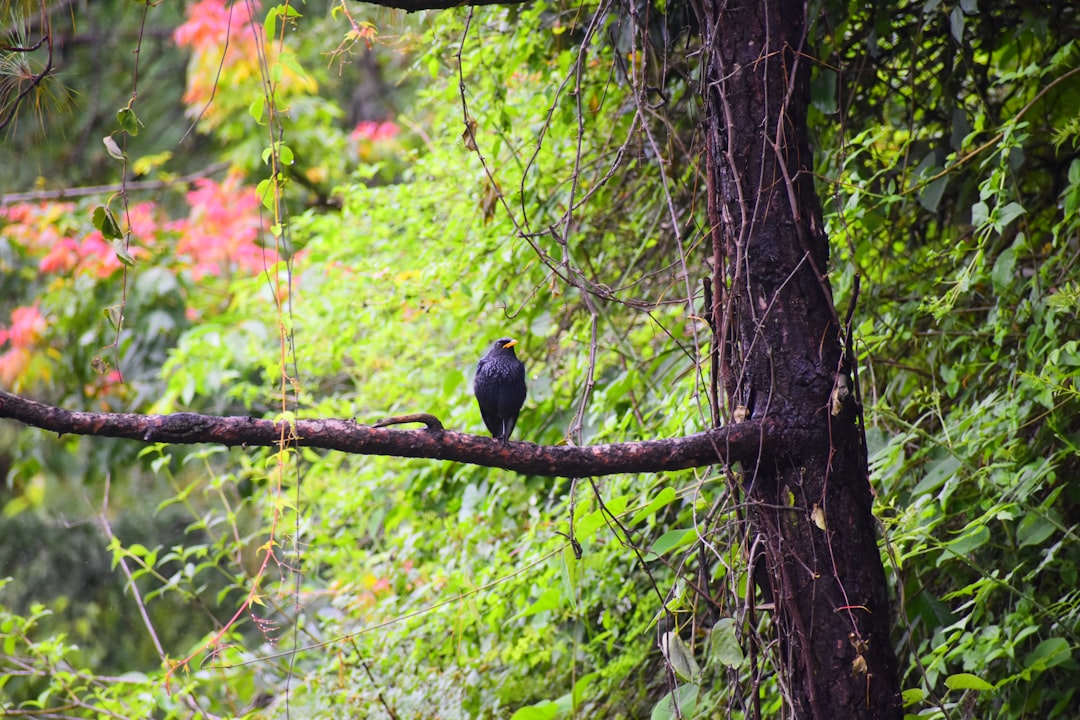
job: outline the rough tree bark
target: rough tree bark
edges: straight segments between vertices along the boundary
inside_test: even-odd
[[[795,0],[702,0],[698,10],[706,50],[703,72],[711,226],[714,255],[714,312],[722,378],[731,416],[752,419],[779,418],[791,428],[825,428],[825,441],[789,448],[783,453],[762,452],[757,462],[743,465],[743,484],[751,509],[752,532],[765,542],[767,589],[775,603],[773,621],[782,645],[783,687],[796,719],[900,718],[902,714],[895,655],[889,636],[889,601],[886,580],[877,547],[861,413],[852,389],[850,351],[834,305],[827,275],[828,244],[811,172],[812,159],[807,137],[810,61],[806,55],[805,5]]]
[[[590,477],[629,472],[662,472],[711,465],[719,460],[734,463],[754,458],[764,446],[769,452],[824,439],[811,437],[774,420],[734,424],[679,438],[585,446],[546,446],[514,441],[506,446],[491,438],[444,430],[438,419],[426,414],[388,418],[368,426],[355,421],[329,418],[317,419],[272,420],[241,416],[211,416],[186,412],[163,415],[120,413],[77,412],[44,404],[0,391],[0,418],[8,418],[55,433],[123,438],[148,443],[184,444],[213,443],[231,447],[258,446],[274,447],[301,446],[360,454],[448,460],[517,471],[524,474],[553,477]],[[426,423],[425,430],[394,430],[385,426],[407,422]]]

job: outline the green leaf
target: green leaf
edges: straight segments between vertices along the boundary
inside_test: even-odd
[[[660,649],[673,670],[679,678],[685,681],[696,681],[700,674],[700,667],[694,658],[690,649],[676,632],[670,631],[663,634],[660,639]]]
[[[737,638],[736,623],[733,618],[720,618],[710,632],[709,644],[711,657],[721,664],[731,667],[740,666],[744,659],[744,655]]]
[[[295,53],[289,52],[283,52],[279,54],[278,59],[283,68],[291,70],[297,75],[302,77],[306,76],[306,73]]]
[[[600,673],[596,672],[585,674],[575,682],[572,692],[574,704],[566,709],[569,710],[574,706],[580,705],[584,701],[592,687],[600,677]]]
[[[563,590],[563,596],[575,610],[578,606],[578,580],[580,571],[579,562],[574,553],[574,549],[568,544],[564,548],[562,554],[563,561],[560,566],[561,571],[560,576],[562,580]]]
[[[617,517],[623,513],[628,505],[631,496],[625,494],[616,496],[608,500],[606,504],[608,511],[613,515]]]
[[[636,525],[655,513],[658,510],[674,501],[677,495],[675,490],[672,486],[667,486],[660,491],[652,501],[644,508],[636,513],[629,524],[631,526]]]
[[[262,23],[262,29],[266,34],[267,39],[273,40],[278,34],[278,18],[284,15],[283,22],[287,22],[289,18],[299,17],[303,17],[292,4],[284,4],[274,5],[271,9],[267,11],[267,17]]]
[[[142,125],[132,107],[125,107],[118,111],[117,116],[118,122],[123,130],[132,136],[137,136],[141,125]]]
[[[272,178],[265,178],[258,183],[256,190],[256,194],[263,206],[272,211],[275,203],[274,182]]]
[[[1028,670],[1040,672],[1070,660],[1072,656],[1072,649],[1066,638],[1054,637],[1043,641],[1030,653],[1024,659],[1024,665]]]
[[[993,685],[973,674],[967,673],[959,673],[947,677],[945,683],[948,688],[954,690],[974,690],[985,691],[994,689]]]
[[[126,266],[131,267],[135,266],[136,262],[122,242],[112,242],[113,249],[118,260]]]
[[[1017,538],[1020,547],[1040,544],[1053,534],[1056,528],[1054,524],[1041,515],[1034,513],[1028,513],[1020,522],[1017,528]]]
[[[926,691],[921,688],[910,688],[902,692],[902,702],[904,707],[906,707],[923,700],[927,695]]]
[[[963,44],[963,37],[965,22],[965,17],[960,5],[953,7],[949,14],[950,24],[950,30],[953,37],[958,44]]]
[[[145,556],[149,552],[147,547],[140,543],[132,543],[127,549],[130,554],[137,557]]]
[[[971,224],[977,228],[984,226],[988,222],[990,214],[989,206],[984,202],[980,200],[973,205],[971,211]]]
[[[148,175],[154,170],[159,168],[171,159],[174,154],[170,151],[164,151],[159,153],[143,156],[134,161],[133,166],[133,170],[136,175]]]
[[[963,557],[969,554],[989,541],[990,537],[990,532],[986,525],[978,525],[957,538],[945,544],[945,552],[938,558],[937,565],[939,567],[953,556]]]
[[[1000,292],[1008,288],[1013,284],[1014,278],[1014,270],[1016,262],[1016,251],[1011,247],[1003,251],[998,257],[991,272],[991,280],[996,291]]]
[[[551,587],[541,593],[540,597],[528,607],[516,615],[514,619],[530,616],[539,613],[560,608],[562,604],[562,595],[561,590],[555,587]]]
[[[954,475],[955,471],[960,467],[960,461],[952,455],[947,455],[929,465],[923,478],[912,491],[912,495],[916,496],[933,491]]]
[[[281,6],[279,5],[268,9],[264,22],[264,37],[268,39],[273,39],[276,35],[277,24],[276,22],[281,10]]]
[[[264,98],[260,97],[252,101],[248,108],[248,113],[256,122],[258,124],[262,125],[263,123],[265,112],[265,102]]]
[[[688,684],[679,687],[665,695],[654,707],[651,716],[651,720],[674,720],[679,717],[686,718],[692,718],[695,712],[697,700],[700,688],[695,684]]]
[[[511,715],[511,720],[553,720],[559,716],[561,712],[559,706],[556,702],[549,700],[545,700],[535,704],[520,708]]]
[[[279,161],[284,166],[292,165],[294,162],[294,155],[292,150],[286,145],[282,144],[279,148]]]
[[[575,523],[575,533],[579,539],[591,536],[596,530],[605,525],[605,516],[602,510],[596,510],[578,518]]]
[[[107,206],[99,205],[94,210],[92,218],[92,222],[95,228],[99,230],[104,238],[108,240],[115,240],[123,237],[116,219],[111,210]]]
[[[579,539],[589,537],[599,528],[607,524],[607,513],[598,509],[578,518],[575,522],[575,532]],[[625,510],[629,501],[629,495],[621,495],[610,499],[606,503],[607,511],[617,517]]]
[[[921,205],[929,212],[936,212],[950,178],[946,175],[934,180],[926,184],[919,192],[918,199]]]
[[[1015,202],[1011,202],[997,210],[996,216],[995,229],[999,232],[1010,224],[1014,220],[1022,215],[1026,212],[1022,206]]]
[[[697,532],[696,528],[673,529],[663,534],[651,547],[651,552],[658,556],[666,554],[674,550],[689,544],[697,539]]]

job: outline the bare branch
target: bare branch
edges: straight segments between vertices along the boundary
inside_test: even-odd
[[[181,177],[165,180],[129,181],[105,185],[30,191],[0,195],[0,207],[19,202],[35,202],[72,199],[82,197],[113,194],[123,191],[130,193],[138,191],[157,191],[174,187],[183,187],[201,178],[208,177],[228,169],[230,163],[220,162]]]
[[[424,10],[442,10],[460,7],[488,5],[518,5],[531,3],[533,0],[366,0],[371,4],[412,12]]]
[[[44,404],[0,391],[0,416],[62,435],[71,434],[123,438],[148,443],[188,444],[215,443],[230,446],[304,446],[358,454],[437,459],[507,469],[525,474],[554,477],[584,477],[626,473],[671,471],[726,462],[753,461],[760,455],[788,454],[814,440],[812,431],[792,428],[775,419],[754,420],[680,438],[586,446],[547,446],[512,441],[506,448],[491,438],[444,430],[396,430],[360,424],[353,420],[331,419],[269,420],[243,416],[218,417],[185,412],[166,415],[76,412]]]
[[[381,419],[370,426],[374,428],[379,428],[388,427],[394,425],[414,423],[424,423],[428,431],[443,431],[444,427],[438,418],[428,413],[413,413],[408,415],[393,416]]]

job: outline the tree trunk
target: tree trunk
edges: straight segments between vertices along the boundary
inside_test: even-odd
[[[728,420],[778,418],[793,429],[826,429],[824,442],[791,447],[782,453],[763,452],[756,463],[743,463],[742,478],[751,509],[752,531],[765,542],[767,589],[775,604],[773,619],[782,647],[781,685],[796,719],[901,718],[896,658],[890,641],[889,592],[877,547],[860,407],[851,392],[851,357],[827,280],[828,244],[813,180],[806,124],[810,68],[805,46],[804,4],[790,0],[703,0],[699,10],[706,52],[704,74],[710,219],[714,254],[714,303],[721,374],[728,403]]]

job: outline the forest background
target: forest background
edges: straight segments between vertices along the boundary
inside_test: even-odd
[[[451,429],[482,431],[469,386],[473,364],[493,338],[515,336],[529,371],[529,397],[515,439],[544,444],[590,444],[686,435],[708,427],[706,325],[701,287],[706,258],[693,13],[678,3],[529,4],[410,15],[354,3],[110,2],[0,2],[7,27],[0,76],[3,188],[0,228],[0,388],[73,410],[357,418],[429,411]],[[747,614],[749,536],[738,489],[721,469],[604,477],[595,486],[465,465],[305,450],[170,446],[47,434],[5,421],[0,427],[0,464],[6,477],[0,522],[0,708],[27,717],[340,717],[344,707],[358,717],[783,717],[768,614]],[[839,309],[852,307],[882,554],[895,601],[894,636],[908,713],[919,717],[1080,718],[1075,652],[1080,645],[1080,403],[1074,381],[1080,361],[1080,16],[1071,5],[928,1],[878,8],[835,2],[809,5],[814,76],[810,125],[832,254],[828,271]],[[698,563],[709,564],[720,613],[712,618],[693,587]],[[580,559],[567,543],[572,508]]]

